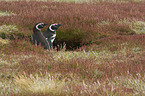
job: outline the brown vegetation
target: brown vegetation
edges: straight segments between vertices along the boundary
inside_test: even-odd
[[[123,4],[117,3],[104,3],[106,2],[91,4],[85,4],[87,3],[81,4],[66,3],[46,2],[36,2],[32,1],[28,2],[23,1],[21,2],[1,2],[0,6],[2,11],[6,10],[15,13],[16,15],[0,17],[0,24],[13,24],[19,26],[20,30],[23,34],[31,34],[33,26],[38,22],[42,22],[50,24],[56,22],[61,23],[64,25],[58,30],[57,35],[57,37],[55,43],[55,45],[59,43],[66,42],[66,45],[68,49],[75,48],[79,47],[85,44],[90,44],[101,38],[103,38],[107,36],[118,35],[116,34],[123,35],[128,35],[135,34],[135,32],[131,29],[130,28],[128,24],[119,24],[118,22],[121,20],[127,19],[128,21],[131,20],[145,21],[144,18],[145,14],[144,9],[144,4],[138,3],[121,3]]]

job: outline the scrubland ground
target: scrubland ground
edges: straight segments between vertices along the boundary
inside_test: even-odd
[[[22,1],[16,0],[9,2],[11,0],[0,1],[0,96],[21,96],[25,95],[34,96],[94,96],[145,96],[145,24],[145,2],[142,0],[70,0],[69,4],[67,0],[52,0],[28,1]],[[30,37],[32,33],[32,29],[36,22],[42,22],[50,24],[53,23],[60,23],[64,25],[57,30],[57,36],[54,45],[54,49],[52,52],[45,50],[40,46],[36,47],[30,43]],[[47,25],[42,31],[46,30],[48,26]],[[60,51],[55,51],[58,46]],[[75,1],[75,3],[70,3],[70,2]],[[64,41],[66,45],[64,46]]]

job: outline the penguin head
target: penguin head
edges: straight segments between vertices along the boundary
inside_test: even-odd
[[[45,26],[49,24],[41,23],[37,23],[36,25],[35,23],[34,29],[39,30],[40,30]]]
[[[62,24],[60,24],[54,23],[56,24],[51,24],[48,29],[53,32],[57,30]]]

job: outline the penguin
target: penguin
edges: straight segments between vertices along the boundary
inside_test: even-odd
[[[41,33],[41,29],[45,26],[49,24],[42,23],[38,23],[34,25],[36,26],[33,27],[33,34],[31,36],[31,43],[34,44],[36,45],[34,46],[38,46],[40,42],[42,47],[43,45],[44,49],[46,49],[50,50],[50,47],[48,42],[45,37],[44,38],[42,31]]]
[[[55,24],[51,24],[48,28],[43,34],[49,43],[50,47],[51,50],[53,47],[53,43],[55,39],[56,35],[56,30],[61,26],[63,25],[61,24],[53,23]]]

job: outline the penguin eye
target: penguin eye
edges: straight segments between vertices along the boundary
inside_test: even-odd
[[[50,28],[55,29],[57,29],[57,27],[58,26],[54,25]]]
[[[38,28],[43,28],[43,25],[39,25]]]

